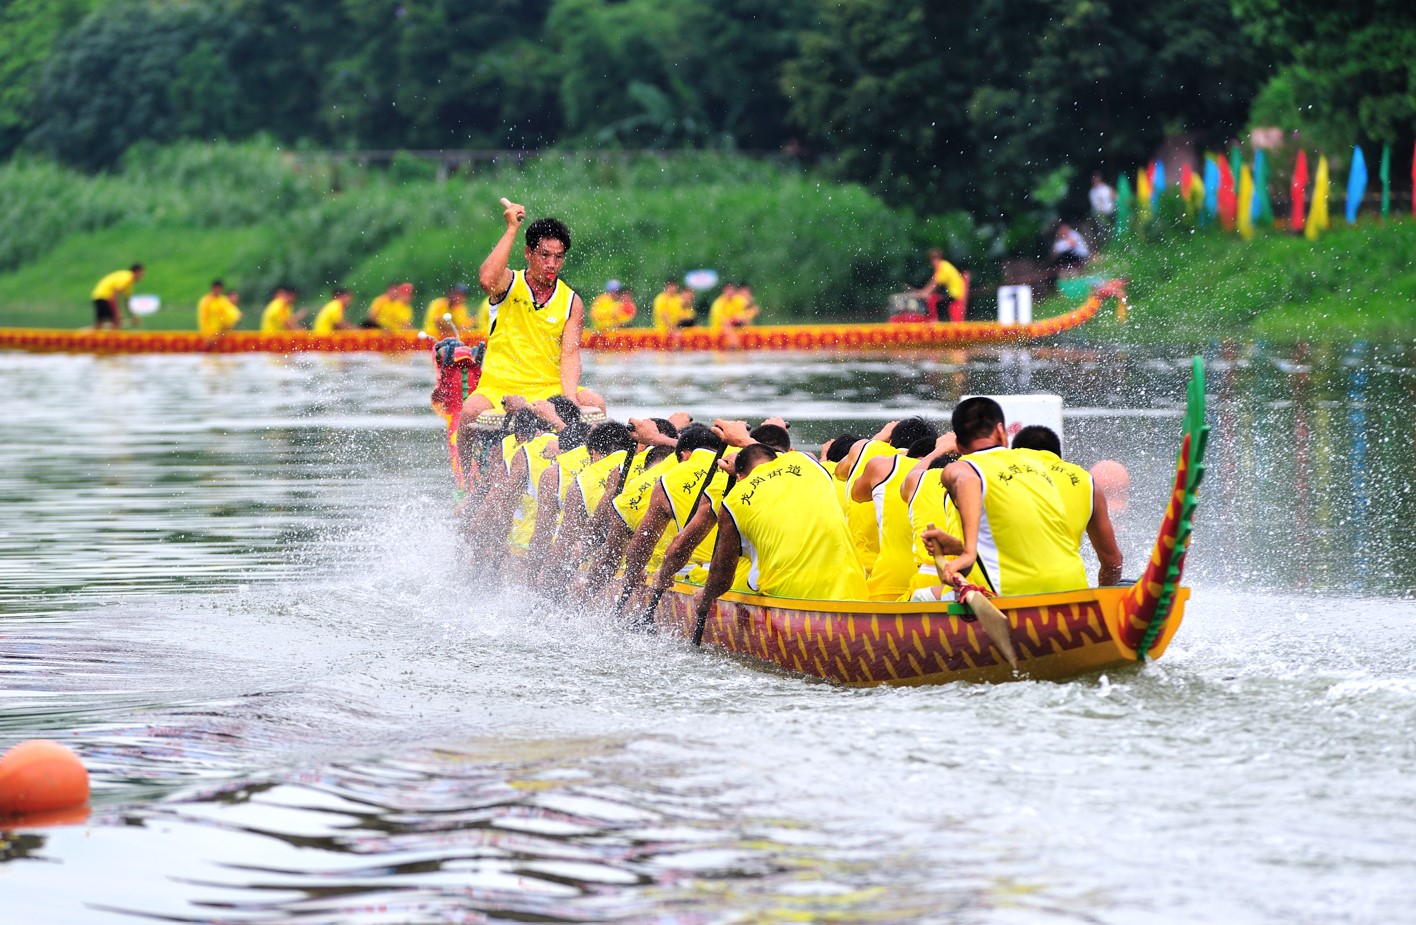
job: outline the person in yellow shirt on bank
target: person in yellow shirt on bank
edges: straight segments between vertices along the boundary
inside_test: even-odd
[[[214,280],[208,293],[200,299],[197,308],[197,321],[199,333],[207,337],[215,337],[234,329],[243,315],[237,306],[238,293],[225,293],[223,280]]]
[[[593,330],[603,332],[613,331],[628,325],[635,318],[636,310],[630,291],[617,280],[610,280],[606,285],[606,290],[593,300],[590,307],[590,322]]]
[[[300,322],[307,314],[306,310],[294,311],[294,304],[298,294],[296,290],[286,287],[277,287],[272,299],[262,312],[260,332],[265,334],[280,333],[295,330],[302,330]]]
[[[325,304],[317,314],[312,327],[312,333],[324,335],[332,334],[335,330],[346,330],[354,328],[345,318],[347,308],[351,300],[351,294],[347,289],[339,288],[333,291],[333,297],[331,301]]]
[[[101,330],[106,325],[117,331],[121,326],[119,304],[121,297],[123,313],[127,314],[133,325],[138,326],[141,321],[128,309],[128,299],[132,294],[133,286],[144,274],[144,266],[140,263],[133,263],[129,269],[115,271],[104,276],[95,287],[91,296],[95,310],[95,319],[94,328]]]
[[[466,305],[467,285],[459,283],[449,288],[445,296],[433,299],[429,303],[425,312],[422,329],[427,335],[439,338],[464,336],[471,333],[479,328],[477,320],[471,316]]]

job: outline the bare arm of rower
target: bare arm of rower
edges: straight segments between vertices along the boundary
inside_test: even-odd
[[[711,504],[702,503],[697,508],[686,525],[670,544],[666,551],[660,568],[655,577],[653,584],[656,589],[666,589],[672,584],[674,576],[689,562],[695,549],[702,543],[712,530],[716,522],[716,515]]]
[[[507,203],[503,211],[506,227],[501,237],[481,266],[479,273],[479,283],[486,294],[494,299],[505,293],[512,283],[512,272],[508,266],[510,255],[518,232],[526,213],[524,207],[515,203]]]
[[[554,463],[542,473],[538,483],[538,501],[535,522],[529,546],[530,550],[547,549],[554,534],[556,516],[560,509],[559,488],[560,471]]]
[[[622,588],[634,590],[643,585],[647,564],[672,515],[671,505],[662,485],[657,483],[652,493],[650,505],[633,537],[625,554],[625,568]]]
[[[708,575],[703,589],[695,598],[696,612],[701,614],[710,610],[714,602],[731,588],[741,550],[741,536],[725,505],[718,517],[718,537]]]
[[[963,576],[977,561],[977,541],[982,509],[982,484],[976,471],[966,462],[956,462],[942,469],[942,481],[960,515],[963,549],[959,556],[942,567],[941,580],[947,585],[951,585],[955,575]]]
[[[861,474],[852,485],[850,491],[850,497],[852,501],[860,503],[868,503],[872,501],[873,491],[877,485],[887,477],[890,469],[895,461],[893,457],[878,457],[869,462]]]
[[[1087,534],[1090,542],[1098,557],[1099,563],[1098,586],[1108,586],[1117,584],[1121,580],[1123,557],[1115,538],[1106,500],[1100,487],[1093,482],[1093,512],[1087,526]]]
[[[561,336],[560,369],[561,393],[572,401],[576,401],[582,369],[580,350],[584,324],[584,308],[583,303],[578,294],[573,297],[569,316]]]

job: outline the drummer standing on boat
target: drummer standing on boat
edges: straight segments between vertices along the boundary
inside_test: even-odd
[[[572,240],[567,225],[554,218],[540,218],[527,226],[525,240],[526,270],[511,270],[508,265],[511,250],[526,214],[524,206],[503,199],[506,229],[480,268],[479,283],[490,299],[491,323],[480,384],[463,405],[462,423],[469,427],[485,410],[502,410],[504,397],[517,394],[534,403],[561,393],[580,405],[604,406],[602,398],[579,387],[581,371],[580,343],[584,324],[584,306],[579,296],[559,276]]]

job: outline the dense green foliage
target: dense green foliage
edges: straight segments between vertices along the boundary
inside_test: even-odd
[[[0,167],[0,212],[26,219],[0,227],[0,272],[0,301],[8,323],[80,324],[87,321],[87,291],[104,272],[140,260],[150,269],[141,287],[177,308],[156,321],[185,328],[193,322],[187,310],[215,275],[245,293],[250,327],[267,292],[277,283],[294,283],[312,300],[335,284],[349,284],[365,299],[397,279],[414,281],[421,300],[455,282],[475,282],[476,270],[501,231],[500,196],[527,203],[533,215],[556,214],[571,224],[576,240],[565,278],[590,296],[615,277],[636,289],[644,306],[665,281],[696,267],[715,267],[725,279],[748,280],[764,306],[764,320],[850,316],[879,317],[888,294],[926,275],[920,243],[937,225],[919,225],[858,185],[823,183],[800,170],[735,156],[705,154],[672,158],[547,159],[477,177],[437,182],[414,161],[387,171],[342,168],[336,194],[329,165],[310,166],[259,143],[235,146],[186,145],[134,149],[117,173],[88,175],[40,162],[18,161]]]
[[[1263,337],[1286,341],[1343,338],[1409,338],[1416,333],[1416,318],[1409,307],[1416,302],[1416,267],[1409,258],[1416,250],[1416,222],[1404,219],[1387,224],[1375,221],[1337,226],[1313,243],[1298,235],[1262,231],[1248,243],[1218,231],[1170,234],[1113,248],[1091,269],[1099,274],[1129,276],[1132,308],[1128,325],[1088,326],[1085,336],[1104,334],[1129,341],[1164,340],[1204,341],[1216,337]]]

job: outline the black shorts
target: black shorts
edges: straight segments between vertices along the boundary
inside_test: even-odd
[[[115,300],[93,299],[95,311],[95,324],[111,323],[115,325],[119,324],[119,316],[117,304]]]

